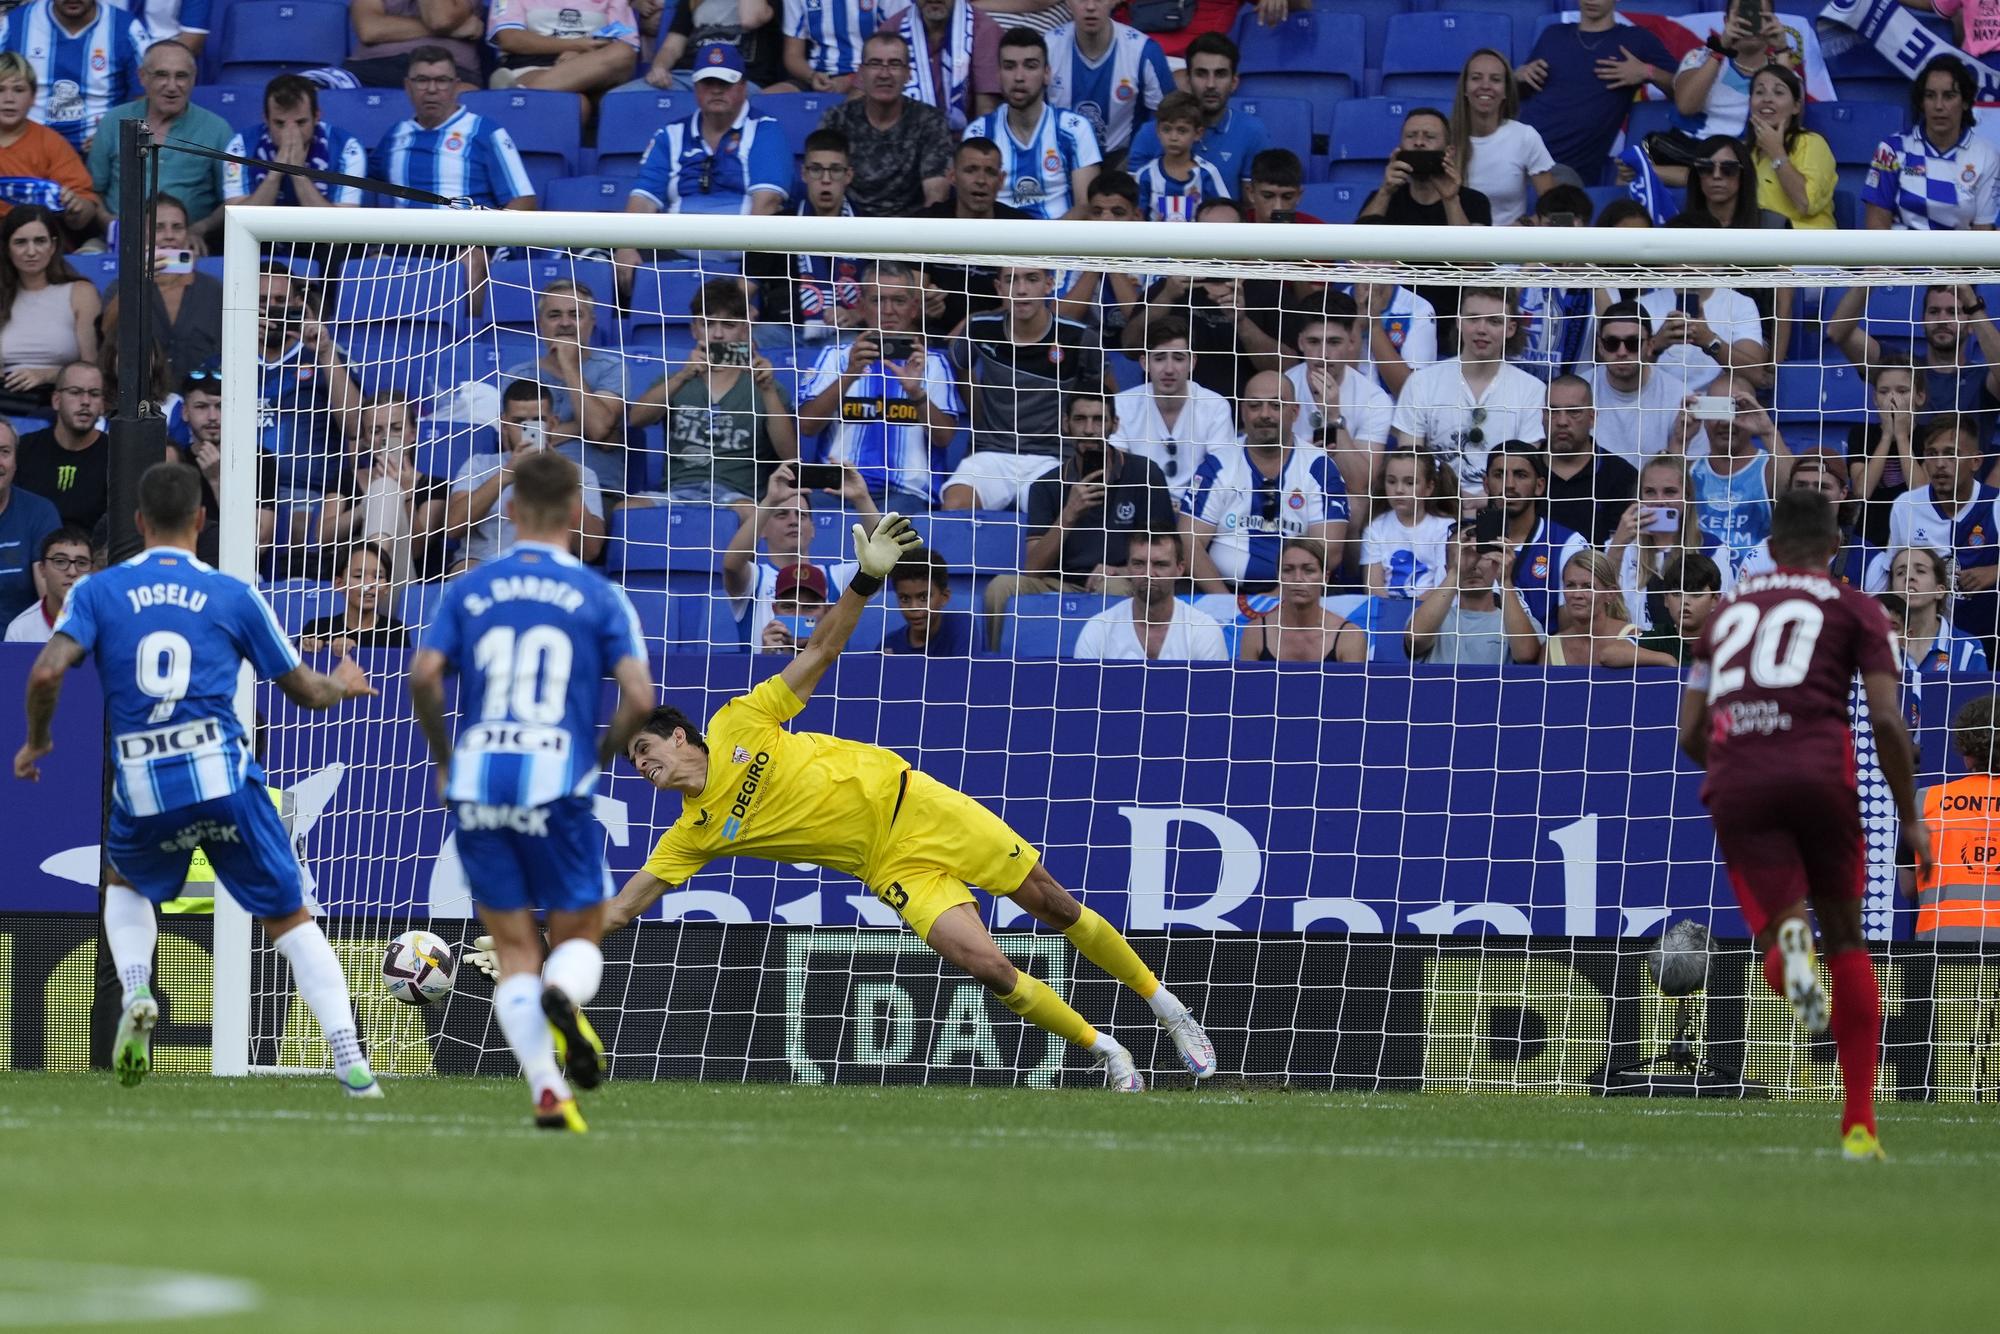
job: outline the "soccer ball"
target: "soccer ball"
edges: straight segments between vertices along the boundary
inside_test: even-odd
[[[427,931],[416,930],[403,933],[390,943],[383,959],[382,973],[386,989],[397,1001],[416,1006],[427,1005],[440,1000],[452,990],[456,963],[451,947],[441,938]]]

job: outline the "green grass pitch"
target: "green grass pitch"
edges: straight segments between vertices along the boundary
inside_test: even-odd
[[[1219,1091],[1119,1098],[1099,1093],[613,1083],[585,1101],[593,1132],[581,1138],[534,1133],[519,1083],[493,1080],[398,1080],[383,1103],[350,1104],[324,1079],[155,1079],[130,1092],[101,1077],[0,1074],[0,1328],[62,1315],[49,1294],[32,1292],[37,1261],[178,1268],[254,1284],[255,1311],[147,1327],[235,1331],[905,1331],[1289,1331],[1420,1332],[1933,1330],[1950,1334],[1995,1327],[1994,1220],[2000,1216],[2000,1115],[1992,1107],[1889,1105],[1882,1110],[1888,1165],[1850,1165],[1837,1157],[1833,1106]]]

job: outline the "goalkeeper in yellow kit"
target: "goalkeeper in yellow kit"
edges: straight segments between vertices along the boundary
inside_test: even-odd
[[[748,854],[785,862],[806,862],[855,875],[901,916],[938,955],[970,973],[1024,1019],[1091,1051],[1117,1091],[1143,1092],[1144,1082],[1127,1050],[1005,957],[983,923],[968,885],[1011,897],[1026,913],[1063,932],[1079,952],[1146,999],[1198,1080],[1215,1072],[1214,1048],[1193,1015],[1159,981],[1106,919],[1079,904],[1043,867],[1036,850],[981,804],[921,773],[892,751],[819,733],[785,731],[851,634],[865,605],[917,539],[907,520],[891,513],[869,534],[854,526],[860,570],[785,670],[718,710],[705,734],[673,707],[656,709],[629,745],[628,755],[654,787],[683,794],[683,813],[610,905],[607,931],[631,921],[665,892],[718,858]]]

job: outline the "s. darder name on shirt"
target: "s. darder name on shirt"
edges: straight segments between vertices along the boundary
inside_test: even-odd
[[[483,615],[494,603],[526,600],[552,604],[571,614],[580,608],[584,600],[583,590],[562,581],[540,576],[510,575],[494,580],[483,594],[467,594],[466,606],[473,615]]]
[[[125,591],[135,613],[155,606],[178,606],[198,614],[205,606],[209,595],[180,584],[163,582],[129,588]]]

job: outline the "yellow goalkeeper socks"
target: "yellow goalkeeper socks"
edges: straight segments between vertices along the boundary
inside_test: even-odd
[[[1032,1024],[1080,1046],[1091,1047],[1097,1040],[1097,1030],[1052,990],[1024,971],[1017,971],[1017,981],[1013,990],[999,998],[1009,1009]]]
[[[1095,911],[1084,907],[1078,920],[1064,931],[1065,936],[1081,955],[1142,997],[1149,999],[1160,989],[1160,981],[1143,962],[1120,933]]]

